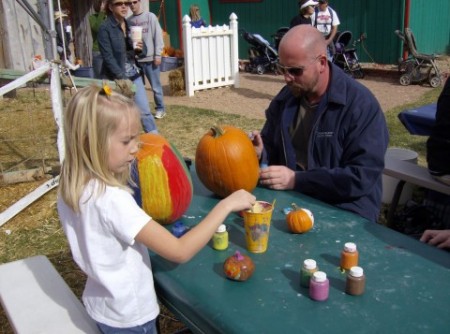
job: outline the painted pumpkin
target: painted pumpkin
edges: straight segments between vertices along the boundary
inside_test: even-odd
[[[309,231],[313,227],[314,223],[314,216],[310,210],[304,208],[300,208],[296,205],[292,203],[293,210],[287,214],[286,219],[289,230],[293,233],[305,233]]]
[[[236,253],[225,260],[223,268],[225,274],[227,278],[238,281],[245,281],[252,276],[255,268],[254,264],[250,257],[242,254],[237,250]]]
[[[195,165],[198,177],[205,187],[220,197],[225,197],[237,190],[244,189],[250,192],[254,190],[257,184],[259,177],[259,165],[257,156],[252,143],[247,134],[242,130],[232,126],[214,126],[200,140],[196,150]]]
[[[136,156],[136,163],[134,167],[133,179],[138,186],[135,196],[137,202],[154,220],[162,224],[168,224],[172,223],[181,217],[188,208],[191,202],[193,194],[193,188],[190,173],[183,159],[177,150],[162,135],[146,133],[140,136],[140,140],[142,144]]]

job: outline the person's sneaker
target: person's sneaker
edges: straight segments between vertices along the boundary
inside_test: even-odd
[[[160,119],[164,118],[165,114],[166,115],[165,111],[157,111],[155,117],[155,118]]]

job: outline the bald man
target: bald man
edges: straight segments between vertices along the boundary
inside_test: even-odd
[[[382,188],[381,179],[384,166],[384,157],[389,138],[384,115],[378,102],[370,91],[327,60],[326,52],[327,44],[323,36],[316,28],[306,25],[299,25],[289,30],[280,42],[278,71],[283,74],[286,84],[270,104],[266,112],[266,122],[261,132],[253,131],[253,142],[261,162],[270,166],[261,170],[260,183],[269,188],[278,190],[293,189],[359,215],[373,222],[377,221],[381,204]]]

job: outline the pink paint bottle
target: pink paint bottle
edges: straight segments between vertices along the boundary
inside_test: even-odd
[[[319,271],[317,271],[312,275],[309,288],[309,294],[311,299],[318,301],[324,301],[328,299],[329,293],[329,281],[325,272]]]

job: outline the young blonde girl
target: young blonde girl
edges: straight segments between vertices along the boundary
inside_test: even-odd
[[[178,239],[150,217],[136,204],[128,187],[130,166],[138,149],[138,138],[141,131],[140,113],[133,101],[106,88],[88,87],[79,91],[71,100],[64,117],[65,148],[65,158],[62,168],[58,200],[58,212],[75,261],[88,277],[82,299],[89,314],[97,323],[103,333],[156,333],[155,322],[159,309],[153,283],[153,279],[148,249],[173,262],[182,263],[192,258],[210,239],[217,228],[231,212],[249,209],[255,202],[255,196],[241,189],[219,202],[200,223]]]
[[[203,18],[201,17],[199,5],[194,4],[190,6],[189,15],[191,19],[191,26],[194,27],[199,28],[203,26],[207,27],[207,24]]]

